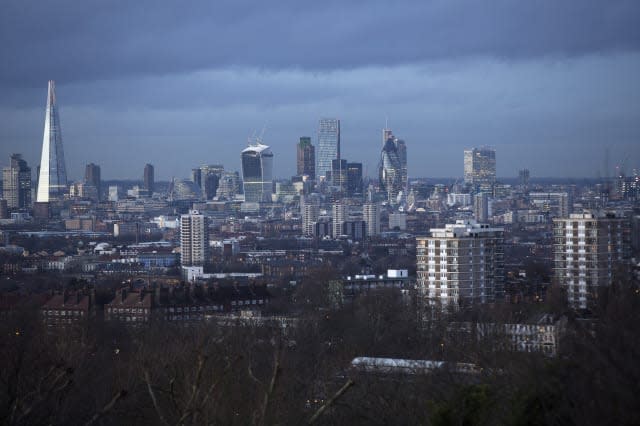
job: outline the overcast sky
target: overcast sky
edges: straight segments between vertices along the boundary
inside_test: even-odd
[[[264,142],[273,148],[277,178],[295,174],[295,144],[300,136],[316,136],[319,117],[341,118],[343,158],[363,162],[367,173],[374,176],[382,146],[381,131],[388,117],[389,128],[408,145],[410,177],[461,177],[464,148],[485,145],[496,147],[498,176],[516,176],[518,168],[530,168],[532,176],[595,177],[603,174],[605,150],[609,150],[610,166],[624,162],[626,171],[640,167],[640,1],[571,0],[527,1],[343,1],[183,1],[135,0],[109,1],[25,0],[0,3],[0,164],[7,164],[10,153],[20,152],[34,169],[40,161],[47,79],[55,79],[69,178],[81,179],[86,162],[100,164],[103,179],[141,178],[145,162],[155,164],[157,179],[188,176],[192,167],[207,163],[222,163],[229,170],[240,170],[239,152],[246,146],[248,136],[266,126]]]

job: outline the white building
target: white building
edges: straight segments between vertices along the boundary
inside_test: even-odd
[[[367,236],[372,237],[377,236],[380,232],[380,208],[378,204],[374,203],[365,203],[363,206],[363,219],[366,223],[367,227]]]
[[[333,238],[337,238],[343,234],[343,223],[347,220],[348,210],[348,206],[340,202],[335,202],[337,203],[333,203],[332,214],[332,234]]]
[[[196,210],[191,210],[189,214],[181,215],[180,231],[181,253],[181,263],[183,267],[200,266],[204,266],[208,260],[208,253],[209,243],[207,218]]]
[[[301,196],[300,208],[301,207],[302,234],[308,236],[313,236],[314,234],[315,223],[317,222],[320,214],[320,208],[318,204],[315,200],[308,200]]]
[[[417,237],[417,286],[430,301],[440,303],[444,306],[449,305],[457,306],[463,303],[481,303],[492,302],[497,298],[502,297],[504,279],[503,238],[503,228],[492,228],[485,224],[479,224],[474,221],[459,220],[454,224],[448,224],[442,229],[431,229],[431,237]]]

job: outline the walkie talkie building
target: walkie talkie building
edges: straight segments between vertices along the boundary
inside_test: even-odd
[[[243,183],[245,198],[245,202],[252,203],[271,202],[271,197],[273,182],[272,178],[273,160],[273,154],[269,147],[260,143],[256,143],[243,150],[241,154],[242,165]]]

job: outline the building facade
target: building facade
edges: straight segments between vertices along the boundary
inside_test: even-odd
[[[273,154],[269,146],[264,145],[259,142],[251,145],[242,151],[241,156],[243,179],[243,185],[246,203],[256,203],[271,202],[271,196],[273,189],[272,173],[273,165]]]
[[[400,194],[406,196],[407,180],[407,151],[405,142],[395,137],[389,129],[383,129],[383,145],[379,168],[379,180],[381,189],[387,193],[387,200],[391,205],[395,205],[399,203]]]
[[[143,175],[144,183],[144,188],[149,194],[153,194],[155,184],[155,180],[154,165],[147,163],[144,168],[144,177]]]
[[[85,168],[85,172],[84,183],[93,186],[96,190],[97,198],[100,199],[101,189],[101,171],[100,166],[93,163],[88,163]]]
[[[37,191],[37,202],[48,202],[52,200],[62,198],[67,188],[67,176],[64,155],[60,122],[56,103],[55,82],[51,80],[48,84],[48,90],[42,150]]]
[[[207,218],[197,210],[193,210],[186,214],[181,216],[180,223],[180,233],[181,263],[183,267],[193,267],[191,266],[201,267],[205,265],[208,261],[209,244],[208,225]]]
[[[315,147],[312,145],[310,137],[300,137],[299,143],[296,145],[297,151],[297,176],[307,176],[311,179],[315,179],[315,163],[316,159],[315,154]]]
[[[320,207],[318,203],[314,200],[308,200],[303,197],[302,196],[300,205],[301,209],[302,233],[303,235],[312,236],[314,235],[315,224],[318,220],[320,212]]]
[[[23,160],[20,154],[12,154],[10,160],[10,166],[3,168],[3,196],[7,203],[7,207],[11,209],[31,208],[31,170],[28,166],[25,160]]]
[[[502,228],[492,228],[488,225],[470,221],[459,220],[454,224],[446,224],[445,228],[431,229],[431,237],[417,237],[417,277],[418,287],[429,301],[438,303],[444,306],[458,306],[467,304],[488,303],[502,297],[504,284],[504,232]]]
[[[464,182],[469,185],[482,187],[484,189],[489,189],[495,184],[496,178],[496,161],[495,150],[487,147],[467,149],[464,152]]]
[[[566,289],[569,305],[576,309],[589,309],[597,301],[599,289],[610,286],[613,280],[616,267],[623,267],[628,260],[630,251],[629,238],[629,219],[620,215],[589,211],[584,213],[572,214],[567,218],[557,218],[553,220],[554,228],[554,275],[558,283]]]
[[[333,118],[323,118],[319,120],[318,139],[318,149],[317,149],[315,174],[318,179],[324,177],[325,179],[327,175],[332,169],[332,160],[340,160],[340,120]]]
[[[367,237],[373,237],[379,235],[380,231],[380,206],[376,203],[371,202],[363,204],[363,218],[366,223],[367,229]]]
[[[332,234],[333,238],[339,238],[343,233],[343,224],[347,221],[348,211],[348,206],[340,202],[335,202],[332,206]]]

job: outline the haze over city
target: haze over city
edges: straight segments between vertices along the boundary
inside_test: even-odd
[[[112,3],[82,2],[6,3],[0,16],[1,55],[11,65],[0,68],[0,159],[19,151],[33,167],[39,163],[47,80],[55,79],[70,179],[81,179],[86,162],[100,162],[103,178],[141,178],[141,168],[147,161],[155,164],[157,178],[188,177],[191,168],[204,163],[217,163],[240,170],[240,154],[250,135],[265,128],[264,141],[274,150],[274,177],[295,175],[295,146],[300,136],[311,136],[315,144],[319,117],[338,117],[342,121],[342,157],[363,162],[366,175],[375,176],[382,146],[380,132],[386,122],[409,147],[409,177],[453,177],[462,175],[462,149],[486,144],[497,150],[497,176],[516,176],[519,169],[530,168],[532,176],[595,177],[610,173],[615,165],[625,162],[627,171],[640,167],[640,47],[639,4],[635,2],[547,2],[540,4],[499,2],[488,5],[462,1],[428,2],[415,1],[398,8],[384,2],[324,2],[320,4],[245,2],[213,3],[128,2]],[[604,170],[604,155],[608,149],[610,171]]]

